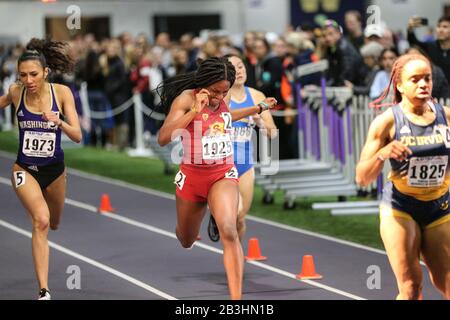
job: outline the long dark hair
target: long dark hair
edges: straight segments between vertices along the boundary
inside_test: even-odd
[[[34,60],[38,60],[43,68],[49,67],[52,71],[59,71],[62,73],[68,73],[72,72],[74,64],[73,59],[65,52],[67,45],[67,43],[55,41],[32,38],[26,46],[26,51],[19,57],[18,62],[18,67],[23,61]]]
[[[188,89],[205,88],[219,81],[226,80],[230,82],[230,87],[234,84],[235,78],[235,69],[231,62],[226,57],[211,57],[200,62],[198,69],[196,71],[178,75],[167,79],[160,83],[156,89],[157,92],[161,99],[161,109],[167,114],[170,110],[172,104],[176,97],[184,91]]]

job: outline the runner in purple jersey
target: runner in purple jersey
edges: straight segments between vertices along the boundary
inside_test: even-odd
[[[73,62],[65,52],[65,43],[33,38],[26,46],[26,51],[18,58],[18,70],[19,82],[10,86],[8,93],[0,97],[0,108],[13,104],[15,108],[19,130],[19,148],[16,162],[13,167],[11,181],[15,192],[32,219],[32,251],[37,279],[40,289],[38,299],[43,300],[51,300],[48,283],[49,248],[47,238],[49,229],[56,230],[59,224],[64,205],[66,185],[64,155],[60,145],[62,131],[74,142],[80,143],[82,136],[73,96],[70,89],[63,85],[49,83],[47,79],[50,71],[58,71],[64,73],[70,72],[73,66]]]

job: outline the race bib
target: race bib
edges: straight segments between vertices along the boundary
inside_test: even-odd
[[[232,155],[233,151],[232,142],[229,134],[223,134],[225,135],[209,136],[204,136],[202,139],[202,149],[203,159],[208,160],[213,160],[222,159]]]
[[[431,156],[429,157],[415,157],[411,158],[408,171],[408,185],[414,187],[436,187],[442,185],[445,178],[448,161],[448,156]]]
[[[15,187],[17,188],[25,184],[26,182],[26,175],[25,171],[15,171],[14,173]]]
[[[186,175],[180,170],[176,175],[174,179],[174,184],[178,187],[180,191],[182,190],[186,179]]]
[[[251,141],[253,129],[252,127],[247,126],[245,127],[234,127],[233,130],[233,141],[238,142],[246,142]]]
[[[221,115],[224,121],[224,130],[231,130],[232,128],[232,118],[231,113],[227,112],[222,112]]]
[[[225,173],[225,178],[230,179],[238,179],[239,175],[238,177],[238,172],[236,168],[236,167],[233,166],[229,171]]]
[[[56,140],[56,133],[52,132],[45,132],[25,131],[22,149],[23,154],[29,157],[37,157],[44,158],[51,157],[54,155]]]

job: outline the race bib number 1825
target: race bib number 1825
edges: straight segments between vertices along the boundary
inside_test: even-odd
[[[415,157],[411,158],[408,171],[408,185],[415,187],[434,187],[442,185],[446,174],[446,170],[448,161],[448,156],[432,156],[428,157]]]

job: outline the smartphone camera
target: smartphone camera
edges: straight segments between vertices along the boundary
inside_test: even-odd
[[[419,26],[428,26],[429,20],[428,22],[428,18],[422,17],[415,17],[416,21],[421,25]]]

